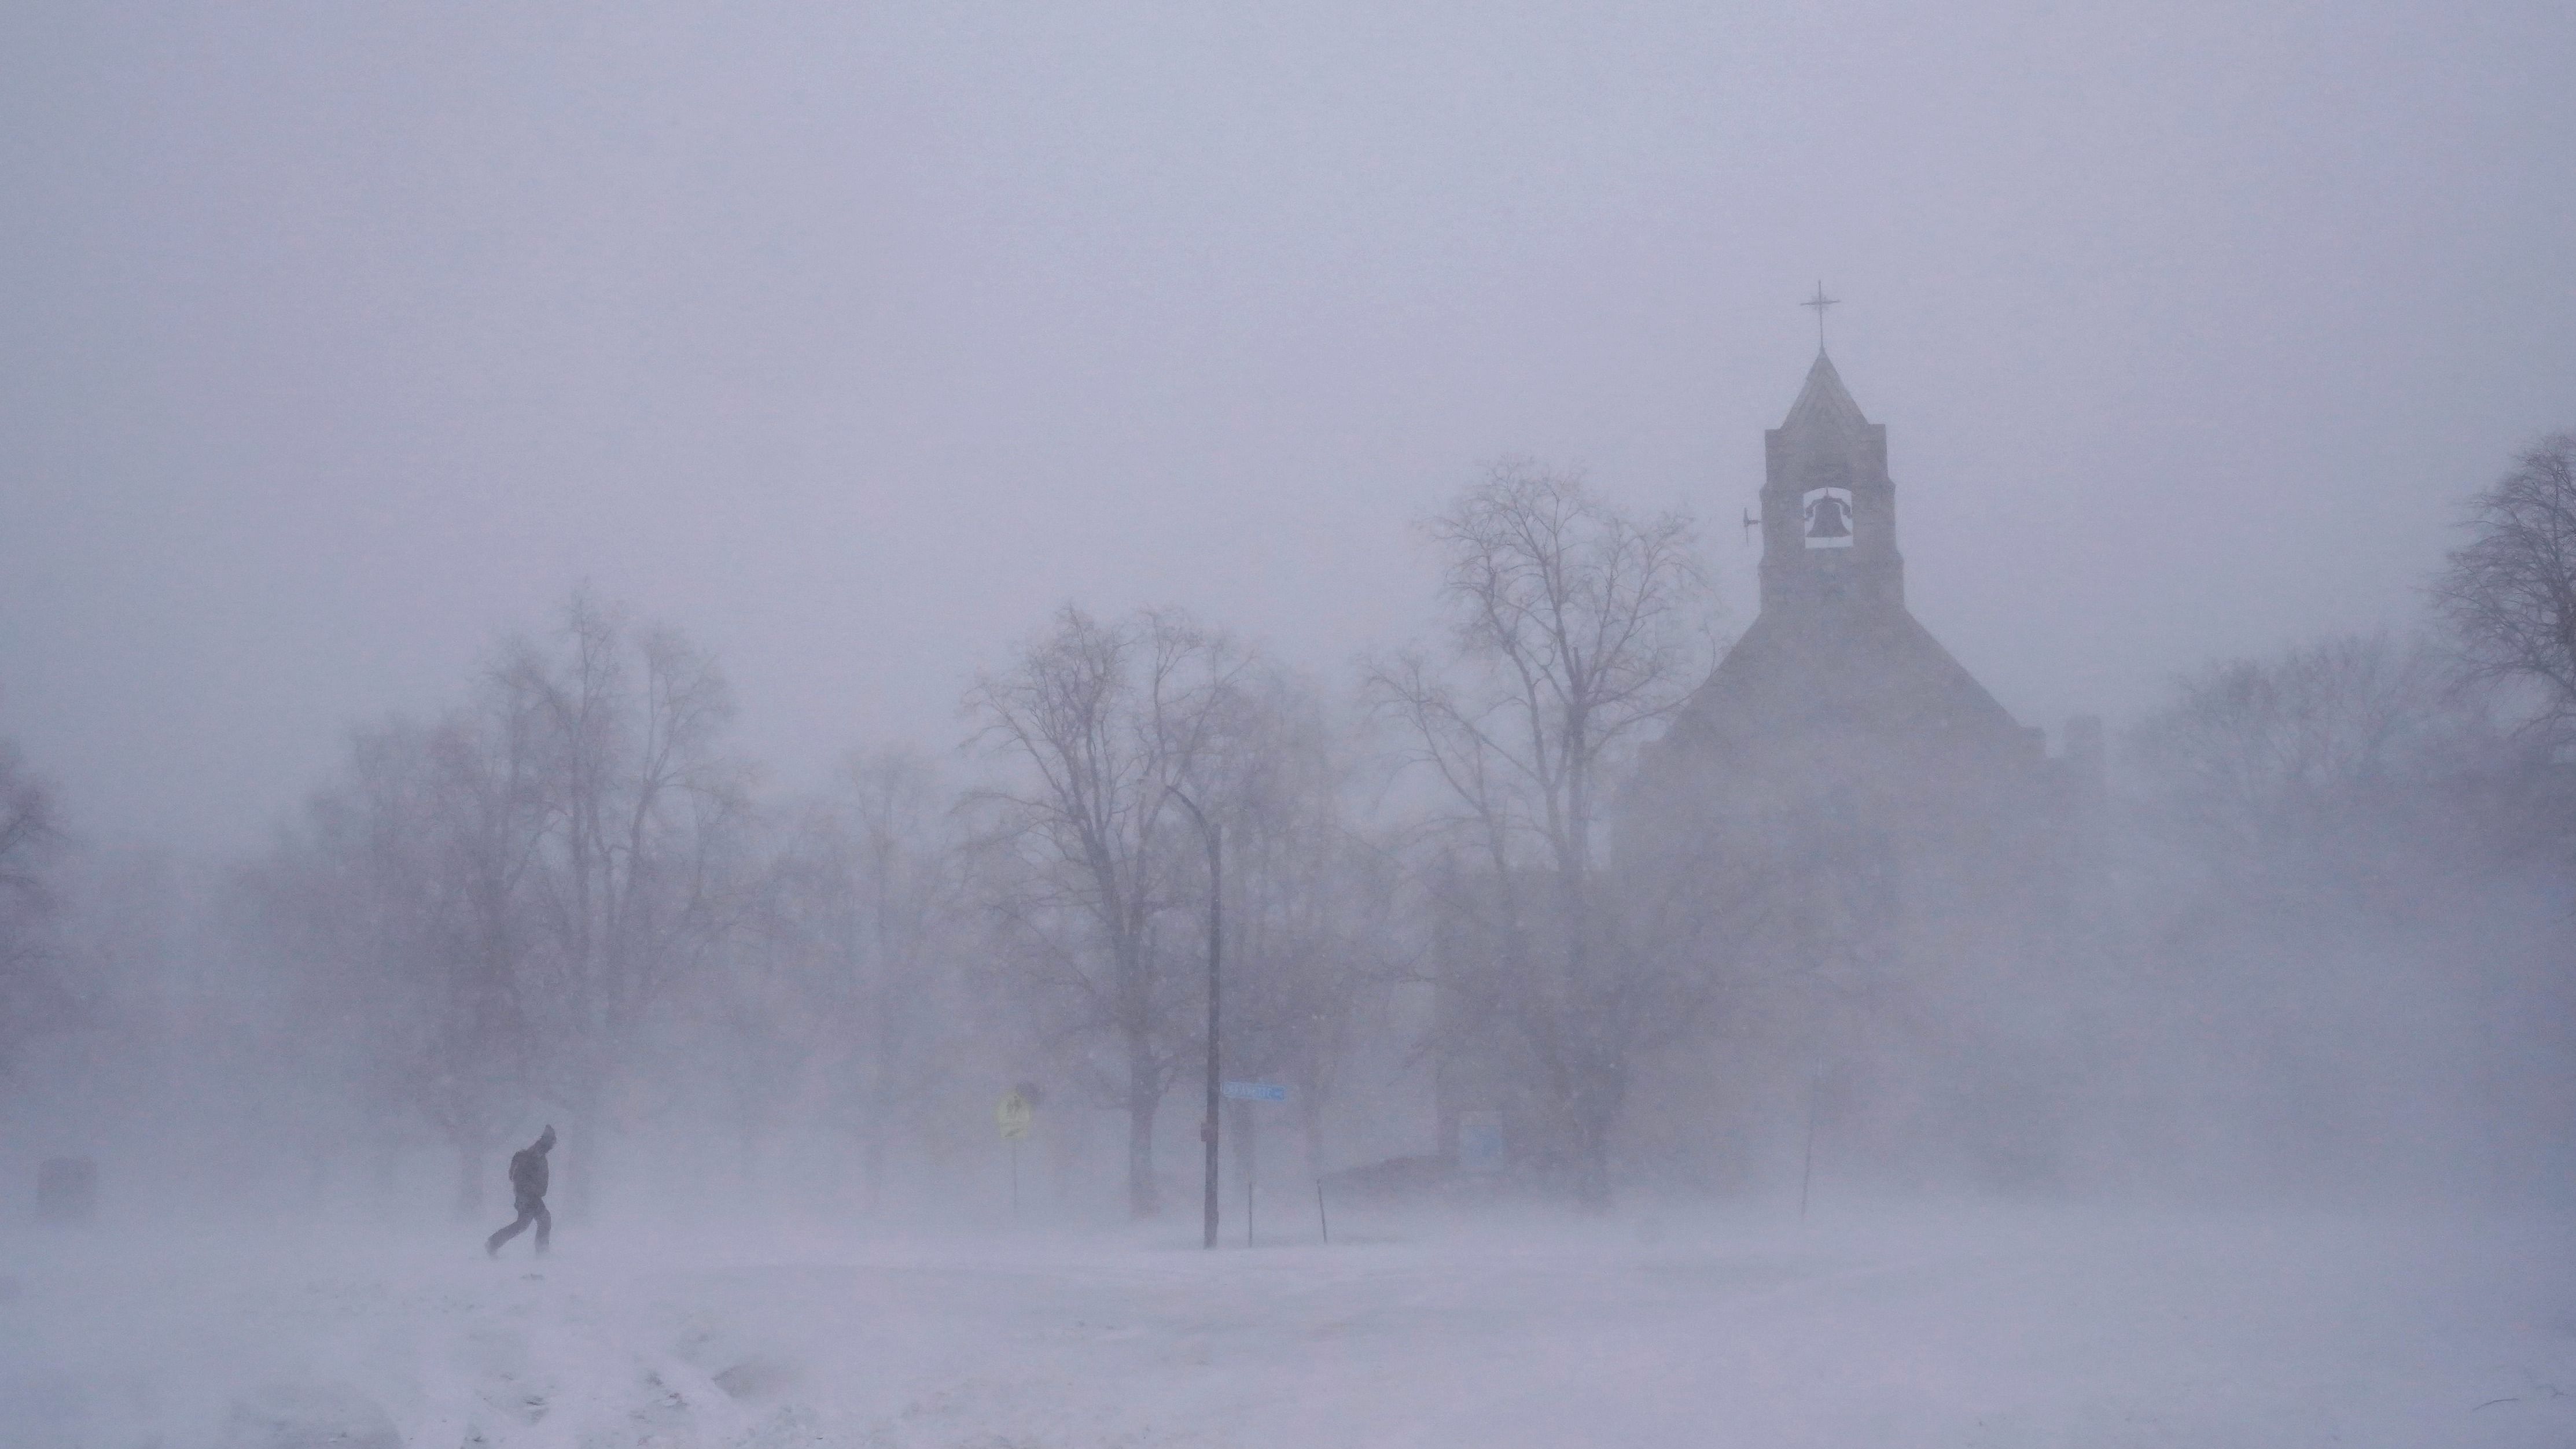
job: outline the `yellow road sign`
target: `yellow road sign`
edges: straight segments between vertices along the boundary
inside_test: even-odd
[[[1003,1096],[996,1110],[996,1118],[1001,1136],[1007,1140],[1020,1140],[1028,1136],[1034,1113],[1033,1104],[1020,1092],[1015,1090]]]

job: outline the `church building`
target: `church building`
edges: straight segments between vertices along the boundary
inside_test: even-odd
[[[1889,1063],[1952,1063],[1986,1054],[1978,1038],[2011,1034],[2017,987],[2064,955],[2083,817],[2102,771],[2099,722],[2071,724],[2064,757],[2050,758],[2041,730],[2020,724],[1908,609],[1886,426],[1868,421],[1821,347],[1794,405],[1765,439],[1759,613],[1645,756],[1617,814],[1614,854],[1630,879],[1660,879],[1666,891],[1720,903],[1713,940],[1729,957],[1714,968],[1775,990],[1769,1018],[1795,1022],[1768,1042],[1808,1091],[1864,1070],[1877,1081],[1842,1080],[1847,1112],[1870,1116],[1891,1143],[1938,1125],[1944,1140],[1959,1141],[1957,1116],[2004,1087],[1942,1078],[1943,1066],[1895,1081]],[[2042,1152],[2034,1142],[1996,1144],[2000,1160]],[[1999,1174],[2045,1169],[1998,1160]]]

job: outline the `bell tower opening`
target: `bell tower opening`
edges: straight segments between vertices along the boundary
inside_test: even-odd
[[[1798,397],[1781,426],[1766,433],[1766,483],[1762,494],[1763,556],[1760,570],[1763,611],[1827,608],[1903,608],[1902,561],[1896,547],[1894,489],[1887,472],[1885,427],[1867,420],[1821,349]]]

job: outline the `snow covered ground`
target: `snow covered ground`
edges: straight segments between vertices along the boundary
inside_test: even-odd
[[[1957,1205],[1796,1223],[1771,1215],[1630,1214],[1613,1220],[1342,1218],[1336,1244],[1198,1251],[1190,1224],[1088,1238],[1039,1235],[828,1239],[776,1231],[730,1235],[561,1232],[552,1258],[484,1260],[472,1229],[396,1241],[348,1234],[9,1235],[0,1252],[0,1443],[16,1446],[826,1446],[1811,1445],[1892,1446],[2563,1445],[2576,1441],[2576,1282],[2567,1223],[2537,1219],[2170,1213]]]

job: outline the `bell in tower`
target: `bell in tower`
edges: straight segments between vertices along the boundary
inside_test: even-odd
[[[1765,526],[1761,579],[1763,609],[1800,611],[1812,607],[1902,609],[1902,561],[1896,547],[1894,487],[1886,471],[1886,428],[1867,420],[1826,357],[1820,352],[1783,425],[1766,433],[1766,481],[1762,495]]]
[[[1849,490],[1840,488],[1821,488],[1808,491],[1803,497],[1804,541],[1807,548],[1846,548],[1852,545],[1852,529],[1851,496]]]

